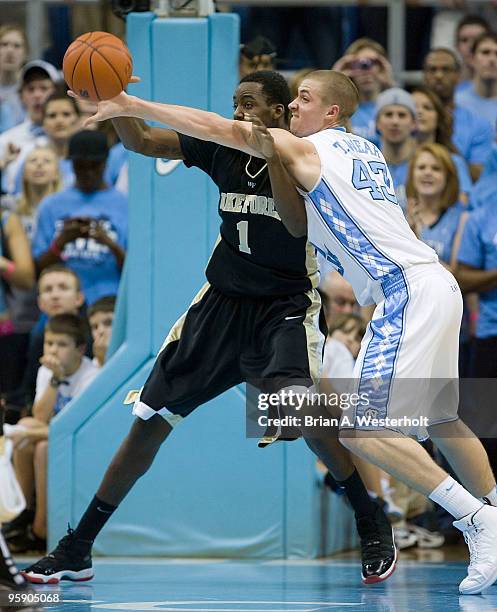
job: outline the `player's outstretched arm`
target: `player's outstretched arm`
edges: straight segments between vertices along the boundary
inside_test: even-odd
[[[273,135],[257,116],[250,116],[246,117],[252,122],[252,144],[263,156],[267,162],[274,202],[279,215],[286,228],[293,237],[301,237],[307,235],[307,220],[304,201],[297,191],[295,183],[290,176],[282,161],[281,157],[276,147]]]
[[[148,126],[142,119],[132,118],[116,117],[111,120],[123,144],[128,150],[148,156],[157,158],[178,159],[184,159],[180,144],[178,134],[173,130]]]

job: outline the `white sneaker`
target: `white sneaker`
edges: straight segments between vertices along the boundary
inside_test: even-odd
[[[478,594],[493,584],[497,579],[497,508],[485,505],[474,513],[454,522],[453,525],[463,533],[465,541],[468,545],[470,554],[470,562],[467,576],[459,585],[460,593],[465,595]]]

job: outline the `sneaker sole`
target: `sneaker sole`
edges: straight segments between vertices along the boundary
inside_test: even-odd
[[[21,573],[25,579],[31,583],[40,584],[57,584],[62,580],[68,580],[76,582],[89,581],[95,576],[92,568],[83,570],[77,571],[61,571],[48,576],[42,574],[28,573],[21,571]]]
[[[392,564],[388,570],[384,574],[377,576],[370,576],[365,579],[361,572],[362,580],[363,584],[373,584],[381,582],[386,580],[392,575],[396,568],[396,564],[398,559],[398,550],[395,541],[393,531],[392,532],[392,536],[394,544],[395,553],[394,560]]]
[[[497,566],[496,566],[491,576],[482,584],[469,589],[464,590],[460,588],[459,589],[460,594],[465,595],[476,595],[480,594],[487,589],[493,585],[497,579]]]

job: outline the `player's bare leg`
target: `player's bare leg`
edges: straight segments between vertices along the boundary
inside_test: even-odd
[[[460,592],[464,594],[478,594],[493,584],[497,578],[497,508],[484,504],[465,489],[434,462],[422,446],[415,441],[405,437],[392,437],[392,432],[375,432],[374,437],[368,432],[353,430],[343,430],[341,434],[341,441],[352,452],[377,465],[411,487],[425,495],[443,507],[456,518],[454,525],[462,531],[470,549],[471,560],[467,576],[460,584]]]

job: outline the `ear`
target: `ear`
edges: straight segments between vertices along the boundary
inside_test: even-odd
[[[81,308],[85,301],[85,299],[84,295],[82,291],[79,291],[77,295],[76,304],[78,308]]]
[[[340,113],[340,107],[336,104],[334,104],[328,108],[326,115],[327,118],[335,121],[339,119],[338,118]]]
[[[273,105],[272,106],[272,110],[273,118],[276,119],[280,119],[285,113],[285,108],[283,104],[275,104]]]

